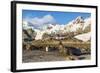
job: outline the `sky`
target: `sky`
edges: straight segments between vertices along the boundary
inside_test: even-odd
[[[82,16],[84,19],[92,16],[91,15],[90,13],[84,13],[80,12],[82,13],[78,12],[64,12],[50,11],[45,11],[31,10],[23,10],[22,12],[22,16],[23,20],[30,21],[31,23],[40,24],[50,23],[54,24],[52,23],[62,24],[66,24],[79,16]]]

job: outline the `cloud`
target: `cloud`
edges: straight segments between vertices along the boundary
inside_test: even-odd
[[[29,26],[33,26],[33,27],[41,29],[44,25],[53,24],[56,22],[56,21],[53,16],[49,15],[46,15],[40,18],[38,17],[35,17],[31,19],[28,20]]]

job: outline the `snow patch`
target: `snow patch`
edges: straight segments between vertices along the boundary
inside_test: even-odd
[[[81,34],[74,37],[75,38],[81,40],[85,42],[89,40],[90,40],[91,36],[91,32],[86,33],[82,34]]]
[[[83,21],[85,21],[84,25],[83,30],[87,27],[90,26],[91,22],[91,18],[87,18]]]

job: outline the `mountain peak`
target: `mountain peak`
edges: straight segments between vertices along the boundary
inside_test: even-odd
[[[78,16],[73,22],[73,24],[84,23],[84,20],[82,16]]]
[[[83,17],[81,16],[79,16],[75,19],[83,19]]]

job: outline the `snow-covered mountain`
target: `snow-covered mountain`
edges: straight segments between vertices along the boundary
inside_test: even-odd
[[[47,26],[46,26],[44,30],[49,30],[50,34],[51,32],[55,32],[56,33],[61,31],[62,33],[69,32],[77,32],[79,30],[86,31],[84,30],[90,29],[91,23],[91,19],[89,18],[84,19],[80,16],[79,16],[74,20],[73,20],[67,24],[63,25],[55,24],[56,25],[50,24]]]
[[[83,31],[88,27],[92,25],[90,25],[91,23],[91,19],[89,18],[84,19],[80,16],[78,17],[74,20],[73,20],[67,24],[66,25],[66,30],[69,32],[75,32],[79,30],[83,30]]]
[[[58,34],[62,34],[72,32],[87,32],[85,33],[90,32],[91,25],[91,21],[90,17],[85,19],[84,19],[80,16],[77,17],[77,18],[71,21],[67,24],[63,25],[59,24],[45,24],[42,26],[40,27],[43,29],[36,28],[36,25],[31,25],[33,24],[27,21],[23,21],[23,29],[27,29],[25,30],[29,29],[33,29],[37,34],[36,36],[40,36],[40,37],[36,37],[37,40],[38,38],[41,39],[42,35],[45,33],[49,34],[53,33]],[[41,33],[41,36],[40,35]]]
[[[83,30],[90,29],[91,27],[91,18],[87,18],[83,21],[85,22],[84,25]]]
[[[22,25],[24,30],[25,29],[29,29],[33,27],[30,27],[28,22],[23,20]]]
[[[54,32],[55,32],[55,33],[60,31],[67,32],[75,32],[80,29],[84,31],[88,26],[88,29],[91,25],[91,19],[89,18],[84,19],[80,16],[77,17],[77,18],[71,21],[67,24],[63,25],[57,24],[46,24],[43,26],[41,26],[42,30],[49,30],[49,33]],[[23,21],[23,28],[25,29],[29,29],[30,28],[39,30],[41,29],[37,29],[33,24],[33,27],[31,23],[27,21]]]
[[[82,28],[84,25],[84,19],[80,16],[78,17],[74,20],[73,20],[67,24],[66,25],[66,30],[69,32],[73,32],[77,31],[77,30]]]

